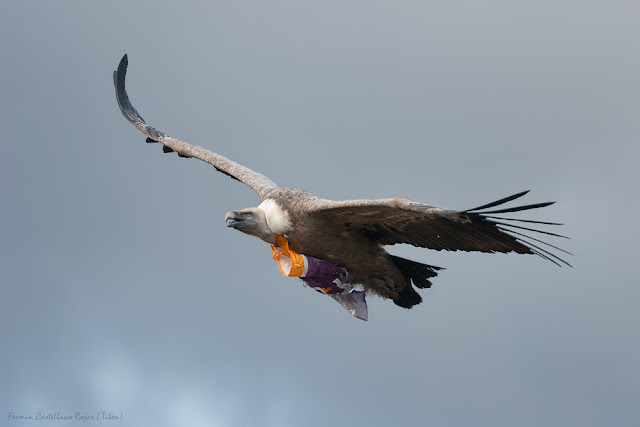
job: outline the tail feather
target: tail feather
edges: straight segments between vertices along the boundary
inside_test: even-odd
[[[437,271],[442,270],[443,268],[420,263],[391,255],[391,259],[395,265],[400,271],[404,278],[406,285],[404,289],[399,294],[397,298],[393,300],[396,305],[406,308],[410,308],[415,305],[419,304],[422,300],[421,296],[416,292],[411,283],[421,289],[431,287],[432,283],[429,279],[438,275]]]

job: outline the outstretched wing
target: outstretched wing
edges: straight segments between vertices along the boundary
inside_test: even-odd
[[[211,164],[217,170],[247,185],[255,191],[261,199],[265,199],[270,192],[278,188],[276,184],[265,176],[213,152],[171,137],[148,125],[132,105],[125,89],[125,79],[128,62],[127,54],[125,54],[114,72],[114,80],[117,102],[124,117],[148,137],[146,142],[161,142],[164,153],[176,151],[180,157],[194,157]]]
[[[497,217],[489,215],[521,211],[548,206],[554,202],[534,204],[495,210],[486,210],[524,196],[527,191],[475,208],[463,211],[445,210],[402,198],[369,200],[356,200],[337,202],[322,200],[315,201],[309,208],[309,214],[316,218],[327,221],[337,228],[346,231],[358,231],[382,245],[391,245],[401,243],[438,250],[469,251],[534,254],[557,264],[571,265],[552,252],[537,245],[539,243],[569,254],[569,252],[520,232],[523,231],[541,233],[552,236],[566,238],[557,234],[502,222],[506,220],[544,225],[562,225],[557,223]]]

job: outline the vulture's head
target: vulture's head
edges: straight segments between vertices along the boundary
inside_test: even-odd
[[[246,234],[257,237],[268,243],[276,244],[275,235],[268,226],[264,212],[259,208],[247,208],[241,210],[228,212],[225,217],[227,227],[231,227]]]

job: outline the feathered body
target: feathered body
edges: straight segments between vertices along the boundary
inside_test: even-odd
[[[330,202],[301,189],[293,188],[285,188],[274,192],[257,208],[269,207],[264,211],[270,228],[277,234],[283,235],[289,241],[289,247],[297,252],[319,258],[344,267],[354,275],[353,283],[361,284],[369,291],[385,298],[393,299],[403,305],[410,306],[418,303],[421,299],[404,277],[390,255],[379,243],[369,238],[363,230],[350,224],[337,223],[329,216],[316,214],[309,207]],[[407,298],[410,294],[411,305],[400,298],[400,294]],[[272,226],[287,224],[287,227],[276,228]]]

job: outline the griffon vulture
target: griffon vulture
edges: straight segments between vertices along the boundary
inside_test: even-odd
[[[197,158],[212,165],[217,170],[247,185],[257,193],[262,202],[257,206],[229,212],[225,219],[228,226],[247,234],[255,236],[272,245],[278,245],[277,236],[284,236],[292,250],[344,267],[352,274],[354,283],[360,284],[367,292],[391,299],[400,307],[409,308],[421,302],[422,298],[414,288],[428,288],[440,268],[390,255],[382,246],[403,243],[436,250],[535,254],[558,265],[568,263],[538,243],[568,253],[562,249],[526,235],[522,231],[536,232],[559,237],[565,236],[504,222],[505,220],[546,225],[562,225],[555,223],[492,216],[548,206],[554,202],[531,204],[508,208],[490,209],[526,195],[526,191],[471,209],[460,211],[442,209],[403,198],[337,201],[326,200],[299,188],[281,188],[265,176],[213,152],[171,137],[148,125],[131,104],[125,89],[125,77],[128,61],[125,54],[114,74],[117,101],[124,117],[148,137],[146,142],[160,142],[165,153],[176,152],[180,157]]]

